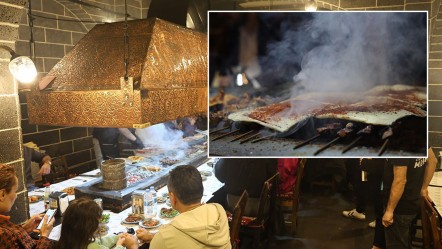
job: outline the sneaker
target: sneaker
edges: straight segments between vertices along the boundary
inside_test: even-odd
[[[371,228],[375,228],[376,226],[376,220],[373,221],[368,224],[368,226]]]
[[[350,211],[343,211],[342,213],[345,217],[352,218],[360,220],[365,220],[366,216],[365,218],[365,213],[360,213],[355,210],[357,209],[354,209]]]

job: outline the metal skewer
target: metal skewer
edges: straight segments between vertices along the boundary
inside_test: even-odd
[[[318,154],[329,147],[340,139],[342,138],[339,136],[337,137],[322,147],[313,154],[316,155]]]
[[[363,136],[359,136],[354,140],[350,143],[350,144],[346,146],[342,152],[342,154],[346,153],[349,150],[354,147],[354,146],[362,137]]]
[[[233,142],[238,140],[254,132],[257,132],[254,130],[252,130],[247,132],[243,134],[241,134],[239,135],[229,142]]]
[[[225,130],[230,128],[230,126],[222,128],[221,128],[210,131],[209,134],[217,133],[217,132]]]
[[[262,137],[252,140],[251,143],[255,143],[260,141],[274,137],[276,135],[270,135]]]
[[[378,153],[378,156],[380,156],[384,153],[389,142],[389,138],[387,138],[380,149]]]
[[[245,139],[240,141],[240,144],[242,144],[246,142],[251,140],[256,137],[259,136],[259,132],[258,134],[255,134]]]
[[[214,141],[222,138],[233,134],[241,130],[239,129],[232,131],[221,135],[211,140]]]
[[[296,149],[301,147],[320,137],[321,135],[322,134],[319,134],[315,135],[316,136],[310,138],[307,140],[300,143],[296,145],[293,149]]]

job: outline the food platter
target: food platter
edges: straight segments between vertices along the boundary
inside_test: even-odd
[[[176,210],[172,208],[161,208],[160,215],[161,217],[166,218],[172,218],[180,214],[179,213],[177,210]]]
[[[43,196],[33,195],[29,196],[28,197],[29,203],[35,203],[41,201],[43,198]]]
[[[157,219],[147,219],[143,221],[141,221],[139,222],[139,226],[141,226],[141,227],[149,229],[159,227],[161,225],[161,221]]]
[[[133,163],[137,163],[143,161],[145,158],[141,156],[129,156],[128,159]]]
[[[161,203],[159,204],[164,203],[169,199],[167,197],[159,196],[157,198],[157,203]]]
[[[133,214],[129,214],[128,216],[122,219],[122,223],[127,224],[137,224],[145,219],[142,216]]]

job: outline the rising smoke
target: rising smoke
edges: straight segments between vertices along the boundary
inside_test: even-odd
[[[292,75],[295,85],[293,94],[297,95],[304,91],[356,91],[365,90],[380,84],[397,84],[426,85],[426,57],[427,53],[426,44],[426,13],[386,12],[353,12],[325,13],[318,13],[308,14],[308,20],[293,28],[290,18],[280,24],[281,39],[268,45],[267,56],[263,60],[268,68],[280,68],[291,61],[298,65],[297,70],[292,70]],[[289,13],[293,15],[307,15],[302,13]]]
[[[143,129],[137,129],[136,134],[142,141],[147,148],[152,147],[156,148],[160,148],[164,150],[174,150],[177,154],[171,159],[182,159],[185,155],[185,150],[189,147],[187,143],[183,140],[183,131],[171,129],[165,126],[163,122]]]

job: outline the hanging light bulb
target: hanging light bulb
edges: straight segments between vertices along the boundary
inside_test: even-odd
[[[19,82],[28,84],[33,82],[35,79],[37,75],[37,71],[35,66],[33,62],[29,57],[23,56],[19,56],[12,59],[11,60],[9,64],[9,69],[12,74]]]
[[[0,44],[0,48],[2,48],[8,51],[11,55],[11,59],[9,65],[9,69],[14,78],[22,83],[32,83],[35,79],[37,75],[37,71],[35,66],[33,62],[29,57],[17,55],[12,49],[6,46]]]
[[[316,0],[306,0],[305,3],[305,10],[308,11],[316,11],[317,9],[317,4]]]

